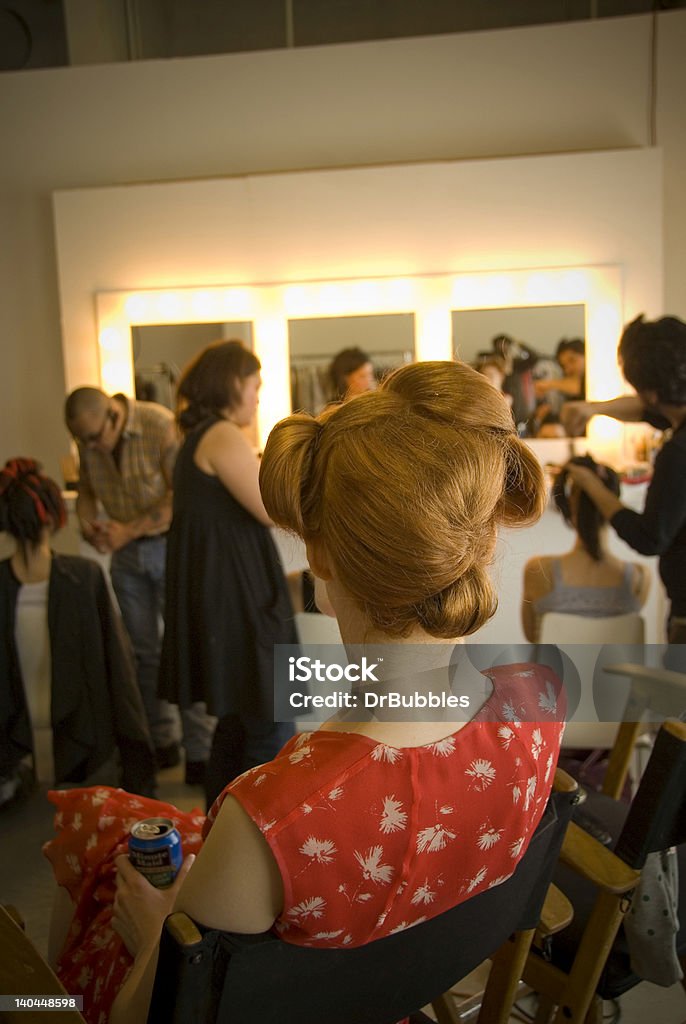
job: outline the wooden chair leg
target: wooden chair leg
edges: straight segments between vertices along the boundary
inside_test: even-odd
[[[448,991],[432,1000],[431,1005],[436,1016],[438,1024],[459,1024],[459,1018],[453,997]]]
[[[538,1005],[533,1024],[549,1024],[551,1017],[556,1005],[551,998],[542,993],[538,993]]]
[[[535,929],[517,932],[511,939],[500,948],[492,959],[492,965],[481,1006],[478,1021],[482,1024],[507,1024],[527,958],[530,951]]]

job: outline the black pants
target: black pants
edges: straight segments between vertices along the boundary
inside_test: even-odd
[[[288,722],[273,722],[246,713],[229,715],[218,719],[208,763],[205,781],[205,794],[208,809],[230,781],[251,768],[273,759],[283,746],[294,734],[294,725]]]

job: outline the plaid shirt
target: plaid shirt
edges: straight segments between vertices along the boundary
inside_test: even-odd
[[[112,454],[79,445],[80,467],[79,491],[100,500],[109,518],[124,523],[136,519],[161,500],[171,487],[173,465],[178,449],[178,439],[171,429],[174,422],[174,415],[164,407],[154,403],[137,402],[122,395],[115,395],[117,400],[126,402],[128,411],[127,420],[121,436],[121,452],[118,466]]]

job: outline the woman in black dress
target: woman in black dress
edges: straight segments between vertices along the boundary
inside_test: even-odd
[[[293,613],[280,561],[269,528],[271,523],[261,499],[258,482],[259,461],[243,431],[255,419],[260,383],[260,362],[240,341],[225,341],[207,346],[184,371],[178,386],[178,421],[185,438],[177,459],[174,476],[174,507],[167,554],[165,635],[161,662],[160,693],[183,706],[202,700],[218,720],[204,782],[208,807],[229,781],[251,767],[273,758],[293,732],[291,724],[273,722],[273,646],[278,643],[297,643]]]

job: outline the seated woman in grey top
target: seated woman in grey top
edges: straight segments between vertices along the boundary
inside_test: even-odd
[[[522,619],[524,632],[529,642],[537,642],[542,616],[550,611],[592,617],[602,617],[638,612],[645,602],[650,586],[650,577],[645,567],[638,563],[627,563],[609,553],[607,545],[607,525],[598,509],[588,497],[572,480],[568,470],[570,464],[582,465],[592,470],[612,493],[619,495],[619,477],[610,467],[596,463],[589,455],[572,459],[561,471],[554,485],[553,498],[566,523],[576,531],[576,539],[571,551],[563,555],[533,557],[525,565]]]

